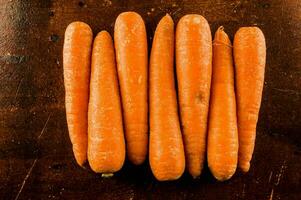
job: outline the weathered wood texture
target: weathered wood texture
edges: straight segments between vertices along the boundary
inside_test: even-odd
[[[147,199],[297,199],[301,199],[301,50],[300,46],[301,36],[301,0],[254,0],[244,1],[196,0],[188,1],[131,0],[127,1],[109,0],[80,0],[0,0],[0,151],[0,199]],[[203,15],[208,19],[213,33],[222,24],[231,37],[240,26],[256,25],[263,29],[267,42],[267,63],[262,106],[259,121],[255,152],[250,172],[244,175],[238,172],[230,181],[220,183],[214,180],[207,169],[199,180],[191,180],[187,174],[179,181],[161,184],[153,179],[148,164],[140,167],[135,167],[127,163],[121,172],[111,179],[104,179],[90,171],[79,168],[74,161],[67,132],[65,115],[62,58],[63,35],[66,27],[72,21],[81,20],[90,24],[95,34],[101,30],[106,29],[113,34],[114,21],[119,12],[133,10],[141,14],[145,20],[150,43],[157,23],[161,17],[168,13],[177,21],[183,14],[198,13]]]

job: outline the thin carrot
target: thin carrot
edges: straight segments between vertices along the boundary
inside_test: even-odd
[[[81,167],[87,159],[87,117],[89,93],[90,60],[92,40],[93,36],[91,28],[86,24],[82,22],[73,22],[66,28],[63,52],[64,77],[65,93],[65,97],[66,115],[69,133],[70,138],[73,146],[73,150],[76,161]]]
[[[209,105],[212,67],[212,39],[209,25],[206,19],[200,15],[193,14],[182,17],[178,23],[176,33],[176,63],[179,97],[179,103],[181,118],[181,122],[184,139],[185,155],[187,163],[187,167],[190,174],[194,177],[198,177],[201,173],[205,157],[208,113]]]
[[[148,62],[146,30],[143,20],[140,15],[134,12],[123,12],[116,18],[114,35],[119,82],[121,91],[121,97],[123,108],[123,112],[125,127],[125,134],[127,149],[127,156],[131,162],[138,165],[144,162],[147,153],[148,139],[148,120],[147,87]]]
[[[157,26],[154,37],[150,59],[150,89],[149,93],[150,97],[150,135],[149,158],[151,169],[156,178],[161,181],[178,179],[182,174],[185,168],[185,159],[184,150],[180,127],[178,115],[176,93],[175,89],[174,70],[174,24],[172,19],[169,15],[165,15],[161,20]]]
[[[237,104],[238,114],[239,149],[238,164],[240,169],[244,172],[248,171],[250,167],[250,163],[254,149],[256,133],[256,128],[261,101],[264,80],[264,76],[266,55],[266,48],[264,35],[260,29],[256,27],[243,27],[236,32],[234,40],[234,55],[236,75]]]
[[[88,113],[88,160],[91,167],[95,172],[104,173],[112,173],[120,170],[124,162],[125,156],[125,145],[123,129],[121,105],[119,91],[117,75],[113,42],[109,33],[105,31],[101,31],[95,38],[93,47],[92,56],[90,90],[90,95]]]
[[[213,46],[213,61],[212,84],[210,106],[208,140],[208,148],[207,152],[208,160],[208,165],[215,178],[221,181],[229,179],[235,172],[237,166],[238,152],[238,135],[237,126],[236,105],[234,87],[234,71],[232,57],[232,48],[231,43],[227,35],[223,30],[222,26],[216,31]]]

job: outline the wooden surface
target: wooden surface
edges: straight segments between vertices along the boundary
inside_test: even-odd
[[[128,1],[108,0],[67,0],[0,0],[0,162],[0,199],[203,199],[301,199],[301,50],[300,46],[301,34],[301,0],[259,0],[223,1],[219,0],[165,1],[132,0]],[[119,12],[133,10],[141,14],[145,20],[150,42],[158,20],[168,12],[176,21],[185,14],[196,13],[204,15],[210,23],[212,33],[222,24],[232,39],[236,30],[241,26],[257,25],[264,31],[267,42],[267,63],[262,106],[260,114],[255,151],[250,172],[244,175],[238,172],[230,181],[221,183],[214,180],[207,168],[199,180],[193,180],[186,174],[178,182],[160,183],[154,180],[147,163],[140,167],[135,167],[127,163],[119,174],[110,179],[104,179],[87,169],[82,169],[77,166],[73,157],[67,131],[65,114],[62,59],[63,34],[67,25],[72,21],[81,20],[90,24],[95,34],[101,30],[106,29],[113,34],[114,21]]]

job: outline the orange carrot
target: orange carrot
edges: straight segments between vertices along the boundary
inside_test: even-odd
[[[149,93],[150,97],[150,135],[149,158],[151,169],[156,178],[161,181],[178,179],[183,173],[185,166],[185,159],[184,150],[180,127],[178,115],[176,93],[175,89],[174,70],[174,24],[172,19],[168,14],[162,18],[157,27],[155,32],[150,59],[150,89]]]
[[[97,36],[94,41],[92,56],[90,90],[90,94],[88,114],[88,160],[91,167],[95,172],[104,173],[112,173],[120,170],[124,162],[125,156],[125,145],[123,129],[121,105],[119,91],[115,59],[114,48],[111,36],[108,32],[102,31]]]
[[[146,157],[148,141],[148,120],[147,87],[148,62],[146,30],[143,20],[140,15],[134,12],[124,12],[119,15],[116,20],[114,35],[116,54],[118,74],[121,93],[121,98],[122,102],[125,127],[125,134],[127,149],[127,154],[130,161],[136,165],[143,163]]]
[[[266,48],[264,35],[260,29],[256,27],[244,27],[239,29],[235,35],[234,42],[234,54],[236,77],[237,104],[238,116],[239,151],[238,162],[239,167],[243,172],[247,172],[250,167],[250,163],[254,149],[256,133],[256,128],[261,101],[264,80],[264,76],[266,55]]]
[[[65,97],[66,115],[69,133],[70,138],[73,146],[73,150],[75,158],[78,164],[82,166],[87,159],[87,117],[89,93],[90,60],[92,40],[93,36],[91,28],[86,24],[82,22],[73,22],[66,28],[63,52],[64,77],[65,93]]]
[[[182,17],[178,23],[176,33],[176,64],[178,84],[180,112],[181,116],[181,122],[184,139],[185,155],[187,163],[187,167],[190,174],[194,177],[198,177],[201,173],[205,157],[206,144],[207,124],[209,105],[211,79],[212,67],[212,41],[210,28],[206,19],[200,15],[193,14]]]
[[[208,148],[207,152],[209,168],[216,179],[223,181],[229,179],[235,172],[237,166],[238,152],[238,135],[237,126],[236,105],[234,87],[234,71],[232,57],[232,48],[231,43],[227,35],[221,26],[216,32],[213,44],[213,61],[212,84],[210,106],[208,140]]]

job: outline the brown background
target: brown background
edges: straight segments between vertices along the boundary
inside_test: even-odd
[[[133,0],[129,1],[91,0],[82,1],[76,0],[0,0],[0,174],[0,199],[149,199],[301,199],[301,98],[301,50],[300,46],[301,32],[301,1],[295,0],[220,1],[222,0],[164,1]],[[193,180],[186,174],[178,182],[160,183],[155,181],[147,164],[140,167],[135,167],[127,163],[119,174],[110,179],[104,179],[89,170],[80,169],[74,161],[67,132],[65,115],[62,58],[63,33],[66,27],[72,21],[81,20],[90,24],[95,34],[101,30],[106,29],[113,34],[114,20],[121,11],[134,10],[141,14],[145,20],[150,42],[158,20],[169,12],[176,22],[183,14],[196,13],[204,15],[210,23],[213,32],[222,24],[232,39],[236,30],[241,26],[257,25],[264,31],[267,42],[267,63],[262,106],[259,121],[255,151],[250,172],[244,175],[238,172],[230,181],[220,183],[214,180],[207,168],[199,180]]]

